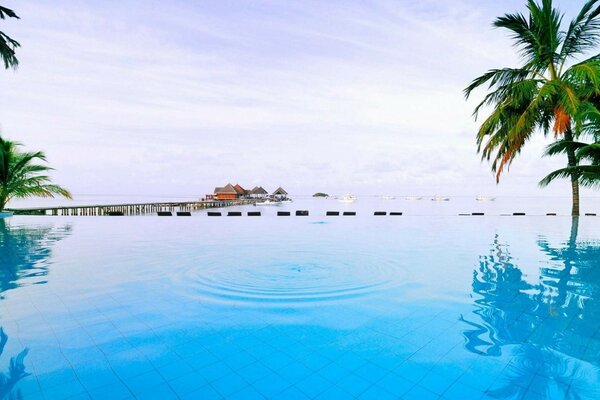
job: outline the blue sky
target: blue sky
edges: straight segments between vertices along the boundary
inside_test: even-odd
[[[568,184],[559,183],[541,191],[536,186],[545,173],[562,165],[564,160],[540,159],[544,145],[551,139],[533,141],[497,186],[487,163],[481,163],[473,140],[477,126],[470,115],[475,102],[463,100],[462,89],[476,76],[493,67],[508,66],[519,63],[505,33],[491,28],[492,19],[504,12],[523,10],[523,1],[462,0],[388,1],[27,1],[2,0],[2,4],[17,11],[22,20],[1,22],[0,28],[21,42],[19,70],[0,73],[0,122],[3,135],[45,152],[55,170],[54,179],[77,194],[202,195],[229,181],[247,186],[284,187],[293,193],[348,192],[371,194],[424,194],[569,195]],[[561,1],[562,8],[576,9],[583,2]]]

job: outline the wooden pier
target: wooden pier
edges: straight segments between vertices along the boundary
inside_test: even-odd
[[[191,202],[171,202],[149,203],[126,204],[106,205],[87,205],[56,207],[22,208],[5,210],[12,212],[16,215],[41,215],[64,216],[98,216],[121,215],[134,215],[155,214],[160,211],[182,212],[186,212],[198,211],[203,209],[218,208],[253,204],[257,201],[254,199],[238,199],[234,200],[211,200]]]

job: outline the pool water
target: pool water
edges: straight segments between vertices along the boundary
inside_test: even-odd
[[[600,395],[600,228],[596,217],[469,217],[435,216],[371,217],[195,218],[124,217],[117,218],[15,217],[0,222],[0,398],[12,399],[240,399],[599,399]]]

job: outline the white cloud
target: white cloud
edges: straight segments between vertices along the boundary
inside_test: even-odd
[[[77,193],[202,194],[229,180],[245,184],[284,185],[294,192],[311,193],[317,190],[374,193],[391,186],[400,193],[439,188],[459,194],[503,190],[507,193],[537,192],[536,182],[560,161],[540,160],[543,140],[537,139],[516,163],[500,188],[496,188],[488,166],[479,162],[474,141],[475,124],[470,115],[474,102],[464,102],[461,89],[474,77],[489,68],[518,62],[504,34],[489,27],[501,7],[494,2],[459,1],[383,2],[280,2],[276,1],[244,2],[165,3],[132,1],[112,2],[48,2],[7,4],[17,10],[23,19],[10,25],[11,33],[22,42],[20,70],[0,74],[0,117],[5,135],[46,151],[57,170],[54,177]]]

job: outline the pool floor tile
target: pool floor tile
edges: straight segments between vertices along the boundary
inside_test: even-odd
[[[335,382],[334,383],[341,388],[351,395],[358,398],[360,394],[365,391],[372,386],[372,383],[357,375],[353,373],[346,376],[340,380]]]
[[[390,373],[382,378],[375,386],[380,388],[385,389],[385,391],[398,397],[402,396],[410,390],[410,389],[416,384],[394,373]]]
[[[329,388],[333,384],[317,373],[315,373],[299,382],[295,386],[297,387],[306,394],[310,397],[313,398],[317,396]]]
[[[416,385],[401,397],[405,400],[436,400],[440,398],[440,396],[426,389],[419,385]]]
[[[219,393],[225,397],[246,387],[248,384],[243,378],[236,373],[232,373],[210,383]]]
[[[169,385],[177,395],[182,396],[190,393],[208,384],[205,378],[196,372],[191,372],[179,377],[169,381]]]
[[[281,392],[290,387],[291,387],[291,383],[287,381],[276,373],[273,373],[254,382],[254,383],[251,385],[263,395],[268,398],[277,398],[276,396]]]

